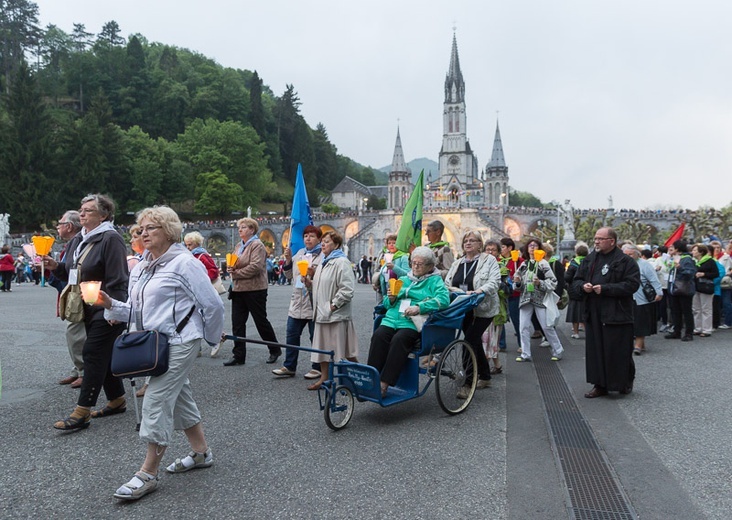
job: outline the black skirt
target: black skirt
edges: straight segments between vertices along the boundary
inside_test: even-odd
[[[565,323],[583,323],[585,319],[584,314],[585,313],[584,306],[584,300],[576,300],[570,299],[567,308]]]
[[[656,305],[652,304],[638,305],[634,302],[634,335],[637,337],[645,337],[657,334],[657,324]]]

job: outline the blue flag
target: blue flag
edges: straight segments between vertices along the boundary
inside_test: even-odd
[[[302,166],[298,162],[296,181],[292,204],[290,231],[290,245],[293,255],[300,249],[305,247],[303,239],[304,228],[313,224],[312,215],[305,186],[302,170]]]

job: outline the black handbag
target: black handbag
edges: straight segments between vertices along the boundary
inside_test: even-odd
[[[701,277],[696,279],[696,291],[703,294],[714,294],[714,284],[713,280],[705,277]]]
[[[652,284],[648,281],[645,281],[642,285],[642,289],[644,296],[649,303],[654,302],[657,295],[656,291]]]
[[[169,345],[167,335],[155,330],[139,330],[141,331],[126,332],[117,337],[113,346],[111,365],[111,371],[114,376],[131,378],[135,377],[158,376],[163,374],[168,370],[169,362]],[[187,324],[195,308],[195,304],[186,316],[176,328],[176,332],[180,333]]]

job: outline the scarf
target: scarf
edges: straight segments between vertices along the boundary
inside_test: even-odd
[[[200,246],[199,246],[191,250],[191,254],[195,255],[193,256],[200,254],[208,254],[208,251],[204,248]]]
[[[82,241],[77,246],[73,254],[73,261],[75,265],[85,248],[85,244],[93,237],[107,231],[114,231],[114,228],[111,222],[106,221],[88,232],[84,227],[81,231]]]
[[[578,266],[580,265],[585,256],[583,256],[577,255],[573,260],[576,264]]]
[[[324,269],[325,266],[330,260],[338,258],[345,257],[346,256],[342,249],[335,249],[323,259],[322,264],[321,264]]]
[[[313,256],[317,256],[321,251],[321,244],[317,242],[317,245],[311,249],[306,249],[306,254],[312,254]]]
[[[256,234],[251,237],[246,242],[242,241],[237,248],[236,253],[237,256],[241,256],[242,253],[247,246],[248,245],[253,241],[258,239],[258,234],[257,236]]]
[[[419,277],[415,276],[411,268],[406,275],[408,279],[412,281],[412,284],[406,288],[405,293],[405,298],[409,298],[409,291],[413,288],[419,283],[431,277],[436,276],[441,276],[440,271],[435,267],[432,271],[426,274]]]
[[[428,247],[432,248],[432,249],[446,246],[449,244],[448,243],[444,241],[441,241],[437,242],[428,244]]]
[[[403,256],[408,255],[408,253],[406,253],[400,250],[398,250],[394,253],[393,260],[395,260]]]
[[[707,254],[703,256],[697,261],[696,262],[696,266],[699,267],[706,261],[711,259],[711,255]]]

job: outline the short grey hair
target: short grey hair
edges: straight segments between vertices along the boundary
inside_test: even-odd
[[[187,233],[184,237],[184,241],[188,240],[192,242],[194,244],[198,246],[202,246],[204,241],[204,238],[199,231],[195,231]]]
[[[115,212],[115,203],[111,197],[101,194],[89,194],[80,201],[82,205],[93,200],[97,210],[102,218],[103,221],[113,221]]]
[[[426,246],[419,246],[414,249],[410,255],[410,261],[416,259],[422,260],[425,264],[425,265],[433,267],[433,269],[436,264],[436,259],[433,250]]]
[[[155,224],[161,226],[165,236],[170,242],[174,243],[179,242],[183,227],[181,222],[176,212],[167,206],[152,206],[144,209],[137,213],[136,222],[139,226],[143,219],[147,219],[151,221]]]
[[[636,245],[627,243],[622,246],[622,250],[624,253],[631,252],[633,257],[637,259],[638,258],[640,257],[640,251]]]
[[[63,213],[62,220],[70,224],[73,228],[73,229],[77,231],[81,229],[80,216],[79,212],[75,210],[70,210]]]

